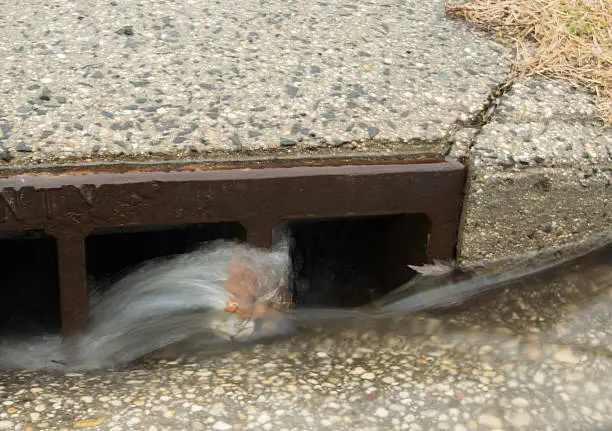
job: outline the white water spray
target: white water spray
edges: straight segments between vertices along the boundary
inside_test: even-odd
[[[263,338],[289,334],[301,327],[324,325],[328,322],[361,322],[419,311],[456,306],[482,293],[506,287],[547,273],[560,274],[569,268],[583,272],[590,267],[609,268],[603,272],[609,278],[612,273],[612,231],[562,255],[548,252],[535,255],[514,263],[488,266],[457,282],[453,277],[454,267],[440,266],[419,268],[422,275],[365,307],[354,309],[298,309],[272,315],[271,322],[266,322],[258,328],[254,322],[228,310],[228,305],[239,303],[239,307],[257,309],[259,300],[272,301],[279,298],[291,275],[290,242],[282,239],[271,251],[232,241],[216,241],[205,245],[192,253],[151,261],[127,275],[101,294],[92,296],[91,320],[87,329],[64,343],[58,334],[32,337],[0,337],[0,368],[81,370],[104,368],[127,363],[157,351],[182,344],[209,353],[226,350],[234,345]],[[254,300],[239,298],[247,287]],[[604,284],[609,285],[611,280],[605,279]]]

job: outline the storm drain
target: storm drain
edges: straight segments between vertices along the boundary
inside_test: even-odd
[[[86,326],[91,281],[107,280],[124,270],[148,259],[187,251],[204,241],[221,238],[238,238],[263,247],[271,247],[276,228],[287,228],[295,239],[293,256],[296,273],[291,290],[296,305],[354,306],[362,304],[410,279],[414,274],[407,265],[453,258],[463,195],[466,168],[454,159],[392,160],[373,162],[359,161],[289,165],[142,167],[118,172],[103,170],[33,173],[0,177],[0,326],[10,319],[21,304],[26,304],[32,318],[45,327],[59,327],[66,334]]]

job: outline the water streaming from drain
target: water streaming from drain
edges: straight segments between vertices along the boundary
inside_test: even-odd
[[[152,353],[171,348],[176,352],[192,351],[219,352],[267,339],[271,339],[317,328],[356,328],[363,330],[374,327],[390,330],[389,321],[420,311],[454,308],[487,292],[497,293],[506,288],[528,288],[545,295],[549,280],[585,273],[600,274],[596,291],[584,292],[586,302],[591,294],[599,295],[612,287],[612,238],[609,234],[564,255],[547,254],[497,267],[493,265],[473,269],[475,274],[460,273],[464,281],[457,281],[454,271],[417,278],[365,307],[355,308],[298,308],[291,310],[282,309],[279,295],[291,275],[290,242],[287,238],[268,251],[234,241],[215,241],[189,254],[150,262],[120,280],[100,296],[92,296],[92,320],[86,330],[63,342],[59,336],[50,335],[31,338],[7,337],[0,343],[0,368],[17,368],[95,369],[127,363]]]

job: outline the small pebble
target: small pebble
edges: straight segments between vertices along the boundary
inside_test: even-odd
[[[128,25],[129,26],[125,26],[115,32],[118,33],[116,34],[128,36],[132,36],[134,35],[134,31],[132,26]]]
[[[544,383],[545,379],[545,374],[540,371],[539,371],[535,373],[533,377],[534,382],[540,385]]]
[[[588,146],[584,148],[584,152],[583,154],[584,158],[593,158],[597,157],[597,154],[593,148]]]
[[[378,407],[380,408],[377,408],[374,414],[376,414],[374,415],[381,418],[385,418],[389,416],[389,411],[386,409],[382,407]]]
[[[528,427],[531,423],[532,422],[531,417],[527,412],[523,411],[519,411],[511,414],[509,420],[512,424],[514,427],[523,428]]]
[[[371,126],[367,128],[369,138],[372,139],[377,136],[380,132],[380,131],[378,128]]]
[[[28,145],[23,142],[19,142],[16,146],[15,149],[16,151],[21,152],[31,152],[32,150],[32,148]]]
[[[40,96],[39,97],[40,100],[46,101],[50,101],[52,96],[52,92],[48,87],[44,87],[42,92]]]
[[[493,415],[489,414],[482,414],[478,419],[479,423],[483,425],[490,427],[488,428],[498,429],[502,428],[503,425],[501,419]]]
[[[295,140],[285,139],[281,139],[280,142],[280,146],[283,147],[289,147],[297,145],[297,143]]]
[[[519,408],[525,408],[529,406],[529,401],[524,398],[519,397],[515,397],[511,402],[512,405]]]
[[[578,357],[574,356],[572,351],[568,348],[563,348],[561,349],[555,353],[554,357],[556,361],[565,363],[574,364],[578,364],[580,361]]]
[[[2,147],[0,147],[0,160],[4,161],[5,162],[10,162],[12,159],[13,158],[6,148]]]
[[[35,411],[38,412],[42,412],[46,410],[46,405],[44,404],[37,404],[34,408]]]
[[[231,425],[224,422],[218,421],[213,425],[213,429],[215,430],[222,431],[231,429],[232,427]]]
[[[142,421],[139,418],[135,417],[133,418],[131,418],[125,423],[129,426],[133,426],[138,424]]]

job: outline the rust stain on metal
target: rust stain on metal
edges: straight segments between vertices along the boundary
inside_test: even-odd
[[[179,167],[145,167],[113,171],[109,168],[48,173],[17,174],[0,177],[0,231],[43,230],[57,239],[63,330],[68,334],[86,325],[88,313],[88,296],[86,282],[85,239],[94,229],[133,226],[183,225],[193,223],[239,222],[246,230],[248,242],[268,248],[272,242],[272,231],[281,221],[294,220],[423,213],[431,220],[427,253],[428,260],[452,258],[455,245],[466,173],[463,165],[452,159],[398,160],[334,161],[293,164],[218,165],[213,167],[191,165]],[[256,313],[262,311],[234,308],[234,312]]]
[[[408,164],[443,163],[446,158],[437,155],[415,157],[411,156],[397,157],[378,157],[374,158],[355,156],[349,158],[337,157],[330,157],[318,159],[282,159],[248,160],[237,162],[213,162],[197,164],[182,163],[148,164],[131,165],[127,164],[115,165],[96,165],[87,169],[68,167],[58,167],[43,169],[34,168],[27,170],[26,174],[30,176],[37,175],[56,175],[64,173],[68,173],[72,175],[109,172],[110,173],[143,172],[195,171],[210,170],[250,169],[271,168],[283,168],[307,166],[328,166],[361,165]],[[0,178],[10,176],[10,171],[0,172]]]

